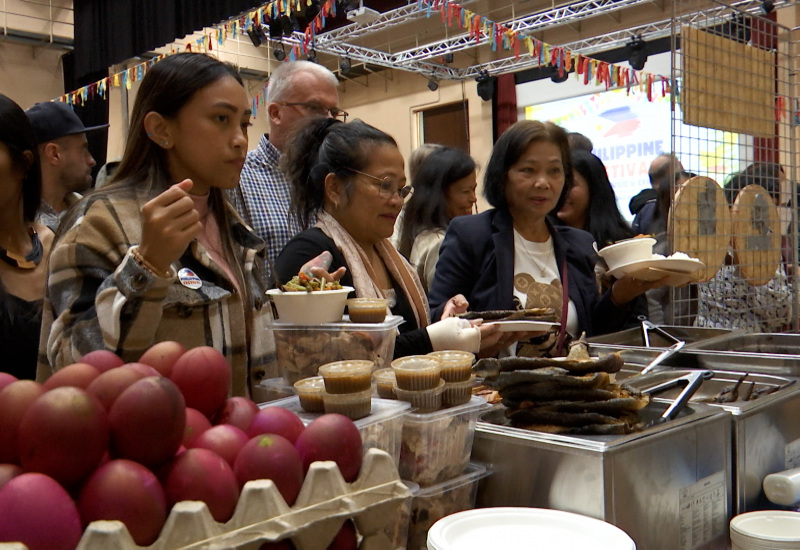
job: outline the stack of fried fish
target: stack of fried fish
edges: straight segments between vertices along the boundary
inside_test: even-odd
[[[624,363],[618,353],[612,353],[601,358],[588,356],[588,347],[582,340],[571,345],[568,357],[551,358],[510,357],[499,359],[480,359],[472,370],[484,379],[484,385],[498,391],[506,408],[505,415],[512,426],[533,430],[561,434],[596,435],[626,434],[642,429],[643,423],[638,412],[649,403],[649,396],[624,384],[612,383],[610,374],[619,371]]]

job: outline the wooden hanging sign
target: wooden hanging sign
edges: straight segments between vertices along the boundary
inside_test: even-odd
[[[748,185],[739,192],[732,208],[734,260],[738,266],[742,277],[754,286],[766,285],[775,275],[781,259],[781,243],[780,222],[777,208],[770,194],[760,185]]]

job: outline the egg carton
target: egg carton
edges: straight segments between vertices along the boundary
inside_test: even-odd
[[[257,480],[246,483],[231,519],[224,524],[214,521],[205,503],[197,501],[183,501],[174,505],[156,543],[146,547],[136,545],[123,523],[118,521],[94,521],[87,527],[76,550],[219,550],[226,549],[258,550],[263,543],[290,539],[298,550],[325,550],[346,520],[352,519],[361,538],[360,550],[386,550],[404,547],[406,526],[396,526],[397,518],[407,516],[403,512],[410,506],[411,492],[401,480],[392,457],[386,452],[376,449],[367,449],[358,479],[350,484],[345,482],[336,464],[332,461],[312,462],[294,506],[289,507],[271,480]],[[0,550],[22,550],[26,547],[17,543],[0,544]],[[402,533],[401,540],[393,533]]]

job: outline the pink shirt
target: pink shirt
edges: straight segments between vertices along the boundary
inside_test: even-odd
[[[209,194],[203,195],[190,195],[196,209],[200,216],[203,227],[203,231],[198,235],[197,239],[206,249],[213,260],[225,273],[236,288],[237,292],[241,292],[239,282],[227,260],[221,241],[221,237],[216,218],[210,211],[208,202]]]

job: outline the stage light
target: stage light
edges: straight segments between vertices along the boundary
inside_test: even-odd
[[[351,71],[351,64],[349,59],[347,58],[342,58],[339,65],[341,74],[348,75]]]
[[[477,93],[482,100],[489,101],[493,98],[494,90],[494,78],[485,70],[481,70],[475,79],[477,83]]]
[[[556,83],[560,83],[564,82],[568,80],[571,67],[564,67],[560,73],[558,66],[550,65],[551,73],[550,78],[552,82]]]
[[[647,62],[648,56],[646,49],[646,42],[642,40],[641,36],[637,36],[626,44],[630,52],[629,59],[629,65],[635,70],[642,70]]]
[[[283,44],[281,42],[281,46],[280,48],[276,48],[273,50],[273,54],[276,60],[281,61],[282,61],[286,58],[286,54],[285,49]]]
[[[311,49],[313,50],[310,50],[307,56],[307,61],[314,63],[318,63],[318,59],[315,50]]]
[[[428,80],[427,86],[429,90],[433,92],[434,91],[438,90],[439,86],[439,85],[435,77],[430,77]]]
[[[775,5],[774,6],[774,1],[770,0],[765,0],[763,1],[762,2],[762,9],[765,15],[766,14],[770,14],[774,9]]]
[[[454,59],[454,54],[450,52],[445,54],[444,53],[443,60],[445,64],[449,64],[453,63]]]
[[[263,29],[260,25],[252,25],[247,31],[248,36],[255,47],[258,47],[264,43],[268,40],[266,35]]]

